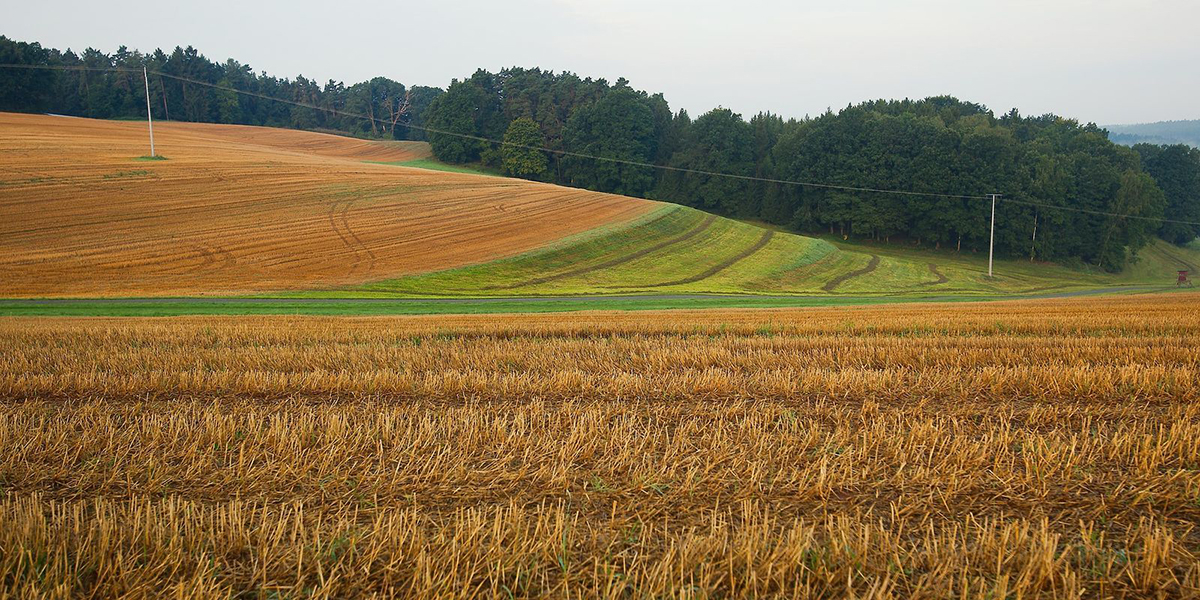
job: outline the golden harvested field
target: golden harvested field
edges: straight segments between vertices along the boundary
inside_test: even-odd
[[[1200,306],[1192,293],[1113,298],[790,310],[450,317],[344,318],[0,319],[0,595],[15,597],[352,597],[365,595],[450,598],[581,597],[628,598],[833,597],[948,598],[1200,597]]]
[[[168,161],[135,160],[149,151],[144,123],[0,113],[0,279],[5,297],[182,295],[321,288],[397,277],[512,256],[591,229],[632,220],[659,206],[652,202],[530,182],[376,164],[421,158],[429,152],[424,144],[371,142],[317,133],[240,126],[169,123],[155,124],[156,147]]]

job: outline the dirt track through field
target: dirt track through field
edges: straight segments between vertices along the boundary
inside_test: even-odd
[[[865,268],[845,273],[829,281],[823,286],[823,290],[827,292],[832,292],[839,286],[849,280],[873,272],[878,266],[880,261],[880,257],[876,255],[871,255],[871,259]]]
[[[156,296],[237,293],[332,288],[450,268],[514,256],[592,229],[631,221],[662,205],[648,201],[519,180],[408,168],[364,162],[400,162],[428,156],[428,145],[412,142],[375,142],[317,133],[265,128],[165,122],[155,126],[156,144],[165,161],[138,160],[147,150],[145,124],[0,113],[0,279],[7,297]]]
[[[925,286],[940,285],[948,282],[949,278],[938,269],[938,265],[934,263],[929,263],[928,266],[931,273],[936,277],[935,281],[921,283],[920,285]]]

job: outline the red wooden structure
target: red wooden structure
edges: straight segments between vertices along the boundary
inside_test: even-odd
[[[1188,276],[1189,270],[1179,270],[1178,273],[1177,287],[1187,285],[1185,286],[1191,287],[1192,285],[1187,276]]]

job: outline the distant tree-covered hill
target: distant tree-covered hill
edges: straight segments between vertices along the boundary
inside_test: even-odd
[[[1116,143],[1129,146],[1140,143],[1163,144],[1185,144],[1193,147],[1200,148],[1200,120],[1178,120],[1139,124],[1117,125],[1108,125],[1104,127],[1110,132],[1109,138]]]

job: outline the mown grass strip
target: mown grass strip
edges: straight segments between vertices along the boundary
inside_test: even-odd
[[[366,161],[375,164],[380,164],[384,165],[417,168],[436,171],[455,173],[482,175],[492,177],[505,177],[504,174],[498,171],[492,171],[482,167],[477,167],[447,164],[433,159],[427,159],[423,158],[419,159],[400,161]]]
[[[529,280],[587,268],[591,265],[610,260],[614,252],[634,252],[686,231],[708,215],[699,211],[674,205],[664,205],[632,221],[594,229],[553,242],[547,246],[515,256],[485,263],[367,284],[353,288],[358,290],[429,296],[446,295],[477,295],[481,292],[493,292],[521,287],[524,291],[530,289]],[[564,289],[555,289],[554,293],[596,293],[596,288],[573,290],[569,285]]]
[[[867,265],[863,268],[848,272],[836,277],[825,284],[822,289],[827,292],[833,292],[837,287],[853,278],[868,274],[876,270],[880,262],[880,256],[871,254],[871,258]]]
[[[654,284],[647,287],[663,287],[677,285],[683,285],[698,282],[713,276],[731,267],[735,264],[759,251],[768,244],[774,235],[774,231],[766,230],[755,244],[734,256],[727,259],[718,264],[713,266],[701,273],[681,279],[664,283]]]
[[[699,225],[680,236],[668,239],[653,245],[596,265],[590,265],[575,270],[500,287],[495,287],[487,289],[511,289],[519,287],[538,285],[585,274],[610,268],[633,261],[669,247],[688,241],[709,228],[716,219],[716,215],[710,215],[699,224]]]
[[[609,310],[626,311],[727,308],[772,308],[861,305],[906,302],[937,301],[951,302],[996,299],[1001,297],[897,296],[798,296],[649,295],[645,296],[500,298],[383,299],[376,298],[208,299],[200,298],[178,299],[79,299],[53,300],[0,300],[0,316],[170,316],[193,315],[329,315],[352,316],[445,314],[482,314],[599,311]]]

